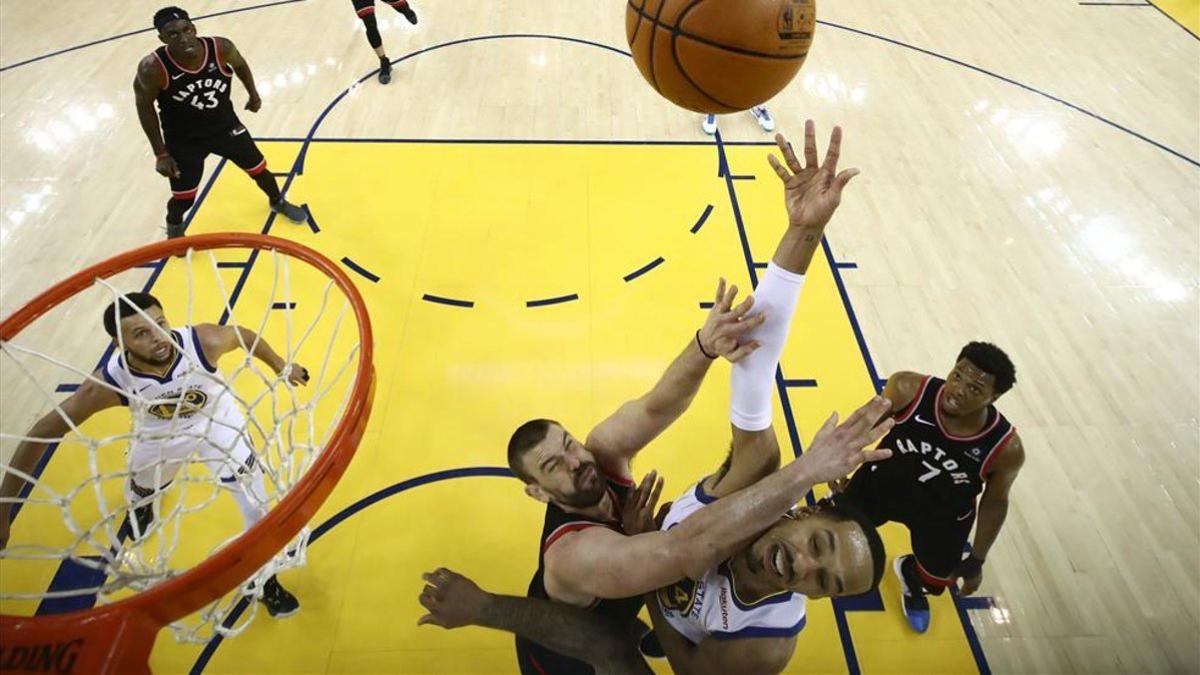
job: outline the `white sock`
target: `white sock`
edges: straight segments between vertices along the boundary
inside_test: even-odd
[[[775,371],[785,344],[798,299],[805,279],[804,275],[790,272],[777,266],[772,262],[768,266],[754,292],[755,303],[752,313],[765,312],[767,317],[763,325],[747,334],[742,340],[757,340],[761,345],[757,350],[734,365],[732,369],[730,419],[734,426],[744,431],[761,431],[770,427],[772,419],[772,397]]]

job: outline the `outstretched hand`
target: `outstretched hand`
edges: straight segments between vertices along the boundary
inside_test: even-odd
[[[754,303],[753,296],[748,296],[734,308],[733,304],[738,292],[737,285],[726,286],[726,281],[723,277],[719,281],[713,306],[698,336],[702,348],[711,357],[721,356],[735,363],[751,353],[759,347],[760,343],[754,340],[742,341],[746,333],[762,325],[766,318],[763,312],[747,317]]]
[[[815,436],[807,451],[797,460],[812,476],[814,483],[837,481],[850,473],[863,463],[883,460],[892,457],[891,449],[880,448],[870,452],[864,452],[865,448],[876,442],[889,432],[896,422],[889,414],[892,405],[886,398],[876,397],[857,410],[839,426],[836,412],[829,418]]]
[[[783,134],[777,134],[775,139],[784,157],[783,163],[774,155],[768,156],[768,161],[785,186],[785,204],[789,217],[789,224],[793,227],[812,229],[822,229],[828,222],[840,203],[842,191],[849,181],[860,173],[858,169],[848,169],[838,173],[837,168],[841,150],[842,128],[836,125],[833,129],[824,161],[820,163],[818,156],[814,121],[807,120],[805,127],[804,165],[800,163],[790,143]]]

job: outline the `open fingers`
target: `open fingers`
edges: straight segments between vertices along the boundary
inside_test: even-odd
[[[732,312],[733,318],[740,320],[745,316],[748,311],[754,306],[754,295],[748,295]]]
[[[750,341],[740,345],[732,352],[725,357],[731,362],[736,363],[756,350],[762,345],[757,341]]]
[[[825,161],[821,168],[830,175],[837,174],[837,166],[840,156],[840,149],[842,137],[842,130],[840,126],[835,126],[832,132],[826,154]]]
[[[791,173],[780,162],[774,155],[768,155],[768,162],[772,168],[782,181],[786,184],[791,177]]]
[[[816,140],[815,125],[814,120],[806,120],[805,127],[805,168],[818,168],[818,160]]]
[[[650,498],[647,503],[648,509],[649,509],[647,517],[652,515],[660,497],[664,482],[664,478],[659,477],[656,482]]]
[[[838,173],[834,181],[835,190],[840,193],[852,178],[860,174],[859,170],[855,168],[851,168]]]
[[[722,312],[728,312],[732,306],[734,301],[735,300],[739,290],[736,284],[731,284],[728,289],[724,298],[722,298],[721,303]]]
[[[791,143],[781,132],[775,135],[775,140],[783,155],[789,169],[793,172],[797,173],[803,170],[803,167],[798,160]]]
[[[720,276],[714,301],[714,305],[720,305],[723,301],[726,289],[726,280]]]

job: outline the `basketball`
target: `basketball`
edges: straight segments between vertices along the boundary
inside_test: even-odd
[[[626,34],[633,57],[642,75],[658,93],[679,106],[701,113],[716,114],[736,112],[764,103],[786,87],[803,65],[812,42],[816,15],[815,0],[629,0],[626,13]]]

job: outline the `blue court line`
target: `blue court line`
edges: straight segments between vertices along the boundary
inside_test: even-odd
[[[365,278],[375,283],[380,282],[380,277],[367,270],[346,256],[341,259],[342,263]]]
[[[769,262],[752,262],[754,269],[767,269]]]
[[[818,387],[818,381],[814,379],[783,379],[783,386],[793,388],[809,388]]]
[[[836,268],[841,269],[857,269],[859,265],[855,262],[840,261],[833,263]]]
[[[218,268],[234,268],[238,269],[245,268],[249,264],[248,261],[230,261],[228,262],[218,262],[217,265]]]
[[[751,280],[752,289],[758,286],[757,272],[731,172],[730,173],[724,142],[718,129],[714,135],[715,144],[718,155],[718,174],[725,182],[746,267]],[[799,457],[803,452],[803,448],[793,414],[789,395],[781,365],[776,366],[776,384],[794,456]],[[835,620],[849,675],[862,675],[851,633],[844,612],[838,603],[833,603]],[[815,504],[815,497],[811,489],[804,498],[809,505]]]
[[[606,50],[627,57],[632,56],[629,52],[601,43],[574,37],[546,34],[522,33],[512,33],[468,37],[437,44],[408,53],[392,61],[391,65],[397,65],[411,58],[448,47],[483,41],[517,39],[547,39],[586,45]],[[352,91],[365,82],[373,78],[380,71],[376,68],[360,78],[355,83],[338,94],[322,111],[304,138],[303,143],[292,169],[292,176],[302,175],[308,150],[320,126],[331,111]]]
[[[875,366],[841,276],[840,268],[826,238],[822,237],[822,246],[827,259],[831,264],[831,268],[838,291],[843,303],[871,381],[877,394],[882,392],[886,379],[880,377]],[[977,635],[957,592],[951,589],[952,597],[967,642],[981,675],[990,675],[991,671]]]
[[[701,301],[699,304],[699,308],[703,310],[706,309],[712,309],[714,306],[714,302],[710,301]]]
[[[740,181],[752,181],[757,179],[754,175],[733,175],[729,177],[731,180]]]
[[[81,386],[77,383],[65,383],[57,385],[55,389],[55,393],[70,393],[75,391]]]
[[[75,588],[77,583],[82,583],[82,574],[93,572],[68,559],[61,563],[48,587],[47,592],[55,592]],[[69,605],[44,602],[40,604],[36,614],[53,613],[70,609],[85,609],[95,605],[96,595],[73,597]],[[212,188],[227,162],[223,157],[215,168],[184,221],[184,229],[190,224]],[[31,475],[36,479],[42,474],[59,446],[57,442],[49,445]],[[166,258],[162,258],[141,290],[149,294],[165,267]],[[97,364],[98,369],[110,358],[116,346],[111,342]],[[12,505],[10,522],[15,521],[20,512],[23,501]],[[33,483],[26,483],[18,496],[22,499],[27,498],[33,487]]]
[[[1109,126],[1129,134],[1197,167],[1200,167],[1200,160],[1188,156],[1144,135],[1096,113],[1032,86],[973,64],[898,40],[848,26],[817,20],[819,24],[878,40],[927,55],[1007,83],[1075,110]]]
[[[293,309],[297,306],[295,302],[273,302],[271,309],[276,310],[288,310]]]
[[[697,233],[703,226],[713,211],[713,205],[709,203],[699,218],[690,230],[692,234]]]
[[[222,159],[197,199],[185,223],[190,222],[191,217],[204,201],[226,161]],[[36,479],[40,477],[59,446],[58,442],[48,444],[41,458],[31,473],[32,477]],[[164,258],[153,271],[141,291],[149,293],[165,266]],[[24,501],[12,504],[10,510],[10,525],[16,520],[22,508]],[[111,355],[114,349],[114,345],[110,343],[98,361],[96,367],[97,369],[103,365]],[[27,498],[33,488],[33,483],[27,482],[17,496],[23,500]]]
[[[471,308],[475,305],[474,301],[465,300],[461,300],[437,296],[429,294],[423,294],[422,300],[433,303],[466,308]]]
[[[552,298],[536,300],[531,300],[526,302],[526,307],[529,308],[540,307],[564,303],[574,301],[579,299],[578,294],[571,294]]]
[[[1164,10],[1151,0],[1148,0],[1148,4],[1153,7],[1173,23],[1174,23],[1194,38],[1200,40],[1200,37],[1189,28],[1177,20],[1168,12]]]
[[[306,222],[311,231],[315,234],[320,232],[320,229],[312,213],[310,206],[306,203],[302,206],[307,216]]]
[[[70,52],[132,36],[144,33],[156,32],[156,28],[150,27],[120,34],[96,40],[86,43],[62,49],[12,64],[0,67],[0,72],[2,72]],[[266,8],[281,5],[305,1],[303,0],[280,0],[275,2],[223,11],[205,15],[200,15],[192,17],[193,22],[224,15]]]
[[[315,528],[309,537],[309,547],[313,546],[327,533],[346,520],[368,507],[379,502],[411,489],[436,482],[460,478],[477,477],[492,477],[515,478],[507,467],[467,467],[440,471],[412,478],[378,491],[351,504]],[[200,675],[224,640],[219,633],[209,641],[189,671],[190,675]],[[250,603],[243,597],[231,611],[222,624],[227,627],[233,626]]]
[[[638,269],[624,276],[623,278],[625,282],[630,282],[650,271],[662,264],[666,260],[661,256],[650,262]]]

